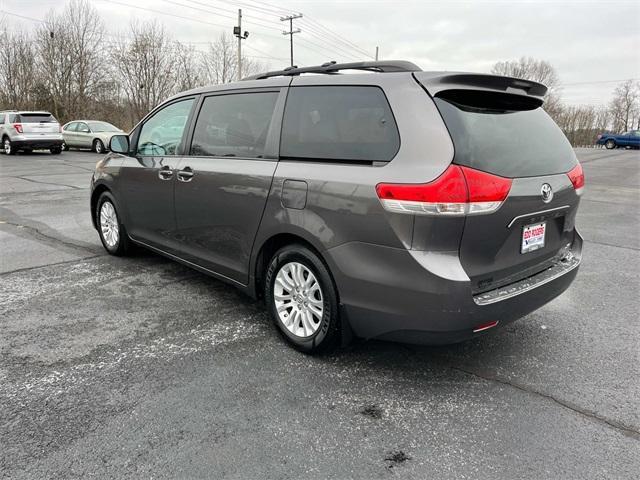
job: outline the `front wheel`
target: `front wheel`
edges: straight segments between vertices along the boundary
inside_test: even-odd
[[[100,154],[104,153],[105,150],[104,145],[101,140],[97,139],[95,139],[93,143],[93,148],[92,148],[95,153]]]
[[[616,148],[616,142],[612,139],[610,139],[606,141],[605,144],[606,149],[612,149]]]
[[[328,269],[315,253],[301,245],[290,245],[279,250],[270,261],[265,278],[265,300],[274,322],[287,341],[298,350],[309,353],[318,353],[331,350],[338,344],[340,337],[340,324],[337,292]]]
[[[109,192],[103,192],[98,200],[95,213],[98,227],[99,236],[104,247],[110,255],[123,256],[129,252],[130,248],[130,242],[125,229],[120,220],[115,205],[115,201]]]
[[[69,149],[68,144],[67,146],[66,142],[63,142],[61,147],[62,149],[62,151],[68,151]]]

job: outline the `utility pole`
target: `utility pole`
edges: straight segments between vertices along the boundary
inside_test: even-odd
[[[380,47],[376,46],[375,57],[375,61],[378,61],[379,53],[379,48]]]
[[[233,28],[234,35],[238,38],[237,57],[237,79],[238,81],[242,79],[242,63],[241,44],[242,40],[246,40],[249,35],[249,31],[245,31],[243,35],[242,30],[241,24],[242,18],[242,11],[240,8],[238,11],[238,25]]]
[[[280,18],[281,21],[289,21],[290,26],[289,31],[282,31],[283,35],[290,35],[290,65],[293,66],[294,64],[293,55],[294,57],[293,50],[293,35],[302,31],[299,28],[293,31],[293,20],[304,17],[301,13],[300,14],[292,15]]]

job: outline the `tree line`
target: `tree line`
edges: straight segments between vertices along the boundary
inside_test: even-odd
[[[126,130],[131,127],[157,104],[173,94],[198,86],[236,81],[238,68],[235,41],[230,34],[222,34],[202,50],[172,39],[162,24],[155,21],[131,23],[127,32],[121,35],[108,34],[98,12],[85,0],[71,0],[62,10],[49,12],[42,24],[31,31],[0,29],[0,103],[0,109],[41,109],[50,111],[62,122],[82,118],[93,118],[108,121]],[[549,62],[525,57],[518,60],[495,63],[492,73],[528,79],[544,83],[549,89],[543,106],[564,132],[574,146],[594,144],[598,133],[606,131],[621,132],[640,127],[640,83],[629,80],[615,87],[611,101],[607,106],[565,105],[561,98],[561,84],[557,72]],[[267,69],[265,65],[250,58],[242,58],[244,76]]]

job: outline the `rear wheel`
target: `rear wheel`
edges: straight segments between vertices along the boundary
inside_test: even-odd
[[[121,222],[115,206],[115,201],[109,192],[103,192],[100,196],[97,203],[95,215],[99,233],[102,244],[109,254],[117,256],[121,256],[125,255],[130,251],[131,245],[125,229]]]
[[[6,136],[3,140],[3,144],[4,152],[6,155],[14,155],[16,152],[14,148],[13,147],[11,140],[7,137]]]
[[[23,149],[23,153],[28,154],[30,154],[34,151],[31,149]]]
[[[61,153],[62,151],[62,147],[60,146],[56,146],[58,147],[51,147],[50,150],[51,154],[52,154],[56,155]]]
[[[265,278],[265,298],[267,306],[274,322],[286,340],[298,350],[309,353],[317,353],[334,349],[340,338],[340,325],[337,293],[328,269],[315,253],[301,245],[289,245],[279,250],[270,261]]]
[[[97,139],[95,139],[93,143],[93,147],[92,148],[94,152],[100,154],[104,152],[104,145],[101,140]]]
[[[606,141],[605,144],[606,149],[612,149],[616,148],[616,142],[612,139],[610,139]]]

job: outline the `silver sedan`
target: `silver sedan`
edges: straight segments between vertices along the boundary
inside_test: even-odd
[[[86,148],[98,153],[104,153],[108,148],[111,137],[116,134],[123,133],[122,130],[109,123],[103,121],[81,120],[77,120],[66,123],[62,128],[62,131],[64,140],[63,149],[76,148]]]

